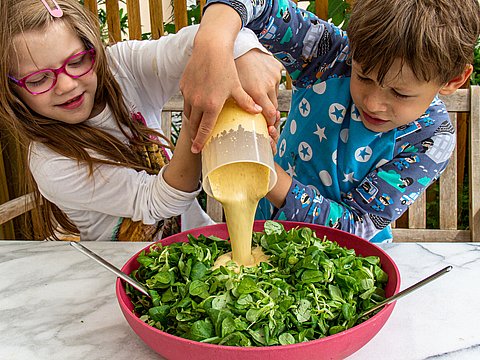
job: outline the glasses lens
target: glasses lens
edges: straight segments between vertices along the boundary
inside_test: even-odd
[[[44,70],[39,72],[32,74],[25,79],[25,85],[28,90],[33,93],[39,93],[44,92],[50,89],[53,85],[55,81],[55,77],[56,77],[54,72],[50,70]]]
[[[66,73],[73,77],[78,77],[84,75],[92,69],[94,61],[93,62],[93,57],[89,51],[84,53],[80,53],[75,55],[69,59],[66,65]]]

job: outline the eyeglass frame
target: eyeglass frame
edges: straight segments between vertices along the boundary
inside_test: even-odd
[[[20,79],[17,79],[10,75],[7,77],[14,82],[18,86],[25,89],[28,92],[33,95],[37,95],[45,93],[53,89],[57,83],[58,77],[61,73],[65,73],[67,75],[71,78],[76,79],[81,77],[85,75],[92,70],[95,64],[95,59],[96,53],[95,48],[92,47],[73,55],[66,59],[62,66],[56,69],[47,68],[31,73]],[[50,88],[46,90],[39,92],[33,92],[28,89],[25,83],[28,78],[37,74],[46,71],[52,71],[55,76],[54,80]],[[87,54],[88,52],[92,58],[92,65],[90,69],[84,73],[80,75],[75,76],[68,73],[66,69],[70,60],[80,55]]]

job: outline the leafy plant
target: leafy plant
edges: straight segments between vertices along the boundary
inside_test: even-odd
[[[340,247],[337,243],[324,239],[318,239],[310,228],[299,228],[286,231],[281,224],[268,220],[265,224],[265,232],[253,233],[253,244],[261,246],[270,259],[255,267],[238,267],[232,262],[213,271],[212,267],[217,257],[231,250],[230,243],[214,236],[206,237],[202,235],[197,238],[189,236],[189,241],[165,246],[154,244],[148,253],[142,252],[137,259],[141,266],[130,275],[148,287],[152,300],[127,285],[127,292],[131,298],[136,312],[148,324],[173,335],[207,343],[227,345],[256,346],[284,345],[316,339],[343,331],[364,320],[359,318],[360,312],[371,307],[385,298],[383,287],[387,281],[387,274],[381,269],[379,257],[357,257],[354,250]]]
[[[471,78],[471,84],[474,85],[480,85],[480,37],[477,41],[477,44],[475,48],[474,55],[474,61],[473,65],[474,69]]]
[[[328,0],[328,18],[331,19],[332,23],[338,26],[343,25],[341,26],[344,30],[346,28],[350,15],[349,13],[350,5],[346,0]],[[308,11],[315,13],[315,0],[311,0],[307,8]]]
[[[193,5],[187,8],[187,17],[188,25],[197,24],[201,23],[200,22],[201,16],[200,5],[196,4],[198,5]],[[175,33],[174,15],[173,12],[171,16],[168,20],[164,25],[164,29],[166,33]],[[173,2],[172,4],[172,9],[173,7]]]

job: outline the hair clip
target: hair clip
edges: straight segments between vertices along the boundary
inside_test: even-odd
[[[52,16],[58,18],[63,16],[63,12],[61,8],[60,8],[58,4],[55,0],[50,0],[54,3],[55,7],[56,8],[52,8],[47,4],[46,0],[41,0],[45,7]]]

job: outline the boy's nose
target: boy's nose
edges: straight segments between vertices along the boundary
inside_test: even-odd
[[[65,73],[62,73],[57,76],[57,81],[54,90],[57,95],[61,95],[69,92],[77,87],[77,79],[72,78]]]
[[[380,88],[375,90],[372,90],[368,92],[365,96],[364,100],[364,104],[366,108],[366,110],[373,114],[380,112],[386,111],[387,108],[386,103],[385,96]]]

